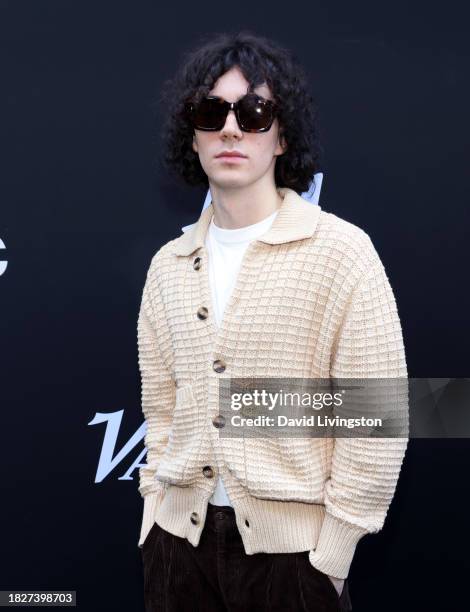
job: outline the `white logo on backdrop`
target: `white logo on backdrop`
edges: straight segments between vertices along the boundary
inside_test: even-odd
[[[97,413],[93,419],[87,425],[94,425],[107,422],[104,438],[95,479],[95,483],[102,482],[114,468],[125,459],[130,452],[143,440],[146,432],[146,422],[144,421],[137,431],[133,434],[126,444],[115,454],[117,440],[124,410],[121,410],[113,413]],[[131,474],[144,465],[140,463],[144,458],[147,452],[145,445],[144,447],[125,473],[117,479],[120,480],[134,480]]]
[[[6,260],[0,260],[0,275],[2,275],[5,271],[7,267],[8,263],[8,261]],[[0,237],[0,249],[5,249],[6,247],[4,243]]]

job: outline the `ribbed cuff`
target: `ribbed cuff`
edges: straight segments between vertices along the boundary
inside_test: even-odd
[[[365,529],[340,520],[326,512],[317,545],[315,549],[309,552],[309,559],[311,564],[322,572],[330,576],[343,579],[347,578],[358,541],[369,532]]]
[[[138,542],[138,547],[142,548],[144,542],[155,521],[155,516],[157,508],[165,493],[165,489],[163,489],[145,495],[144,500],[143,516],[139,541]]]

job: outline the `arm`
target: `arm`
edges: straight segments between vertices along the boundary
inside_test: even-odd
[[[330,477],[325,484],[325,516],[316,549],[309,552],[310,563],[329,576],[340,578],[347,577],[357,543],[365,534],[378,532],[382,527],[394,493],[408,441],[407,437],[383,438],[335,438]],[[336,378],[407,378],[407,369],[401,328],[394,296],[383,266],[368,236],[365,244],[371,252],[367,269],[362,274],[353,291],[332,352],[330,376]]]
[[[163,483],[155,480],[155,474],[160,459],[168,440],[175,400],[175,383],[164,357],[170,346],[170,336],[167,328],[164,307],[157,284],[153,278],[151,265],[145,282],[138,319],[138,354],[141,379],[141,404],[146,423],[146,434],[144,440],[147,451],[146,464],[139,469],[140,485],[138,489],[144,501],[143,521],[138,546],[141,547],[154,522],[156,509],[165,491]],[[154,326],[158,324],[158,331]]]

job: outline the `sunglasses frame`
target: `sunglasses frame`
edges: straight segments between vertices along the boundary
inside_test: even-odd
[[[234,110],[238,126],[242,131],[250,133],[260,133],[269,131],[274,121],[279,110],[279,106],[276,102],[266,99],[259,95],[249,92],[235,102],[229,102],[220,96],[205,96],[199,103],[205,100],[215,100],[219,102],[224,110],[224,114],[221,120],[221,126],[212,128],[204,128],[196,126],[194,122],[194,113],[196,109],[196,105],[190,101],[185,104],[185,108],[188,117],[192,124],[193,128],[203,131],[220,131],[225,124],[229,111]],[[268,126],[258,129],[245,129],[242,124],[239,113],[240,103],[248,96],[255,96],[261,103],[269,108],[271,113],[271,119]]]

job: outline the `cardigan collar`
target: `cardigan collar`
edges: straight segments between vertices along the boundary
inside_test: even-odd
[[[281,187],[276,189],[284,199],[269,230],[255,240],[272,245],[309,238],[313,235],[317,225],[321,210],[320,205],[314,205],[304,199],[291,188]],[[189,255],[199,248],[204,246],[206,233],[214,212],[213,201],[203,210],[197,222],[175,241],[174,248],[175,255]]]

